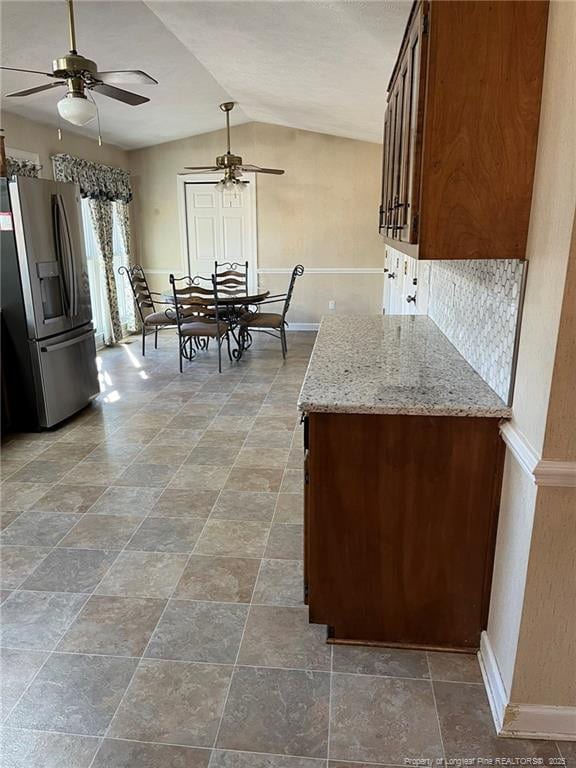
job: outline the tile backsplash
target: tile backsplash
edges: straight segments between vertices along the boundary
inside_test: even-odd
[[[463,356],[504,401],[508,401],[513,371],[516,330],[519,318],[523,276],[527,264],[514,260],[435,261],[431,263],[428,314]]]

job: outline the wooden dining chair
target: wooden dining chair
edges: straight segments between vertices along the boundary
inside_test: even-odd
[[[182,359],[192,361],[202,347],[198,342],[204,339],[206,350],[210,339],[216,339],[218,350],[218,369],[221,373],[221,351],[222,343],[226,340],[229,358],[232,359],[230,347],[229,330],[227,322],[220,317],[218,306],[213,287],[202,287],[200,283],[201,277],[190,277],[176,278],[171,273],[169,279],[173,293],[173,306],[166,310],[167,317],[176,325],[179,339],[179,370],[183,371]]]
[[[124,266],[119,267],[118,274],[123,275],[128,279],[141,322],[142,330],[142,355],[145,356],[145,338],[148,333],[154,332],[154,345],[157,350],[158,330],[163,327],[170,327],[175,325],[175,321],[168,318],[164,309],[158,310],[156,304],[168,304],[152,297],[162,295],[161,293],[150,291],[145,272],[141,265],[134,265],[130,267]]]
[[[283,357],[285,360],[287,353],[286,326],[287,326],[286,316],[290,306],[296,279],[304,273],[303,265],[296,265],[292,272],[287,293],[269,296],[263,301],[259,303],[256,311],[246,312],[239,317],[240,337],[243,348],[248,348],[252,342],[251,335],[253,331],[263,332],[280,339]],[[261,312],[260,308],[265,305],[283,302],[282,311],[278,313]]]

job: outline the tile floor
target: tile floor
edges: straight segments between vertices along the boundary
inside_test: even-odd
[[[174,339],[170,331],[161,334],[160,348],[141,359],[137,341],[101,353],[102,396],[91,407],[57,431],[16,436],[3,445],[2,624],[3,768],[364,768],[472,758],[575,759],[574,745],[496,738],[475,657],[456,654],[327,646],[323,627],[309,624],[302,600],[302,437],[295,405],[313,342],[313,333],[290,333],[290,358],[283,364],[277,342],[260,337],[242,362],[217,373],[214,351],[202,354],[179,375]]]

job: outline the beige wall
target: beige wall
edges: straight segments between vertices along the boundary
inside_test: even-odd
[[[544,458],[571,462],[576,458],[575,437],[576,417],[575,352],[576,252],[573,241],[576,198],[576,3],[553,0],[550,5],[544,88],[534,191],[528,246],[529,270],[522,326],[515,393],[513,426],[523,435],[536,454]],[[576,550],[576,489],[536,487],[509,452],[504,481],[488,630],[488,636],[512,704],[576,706],[576,583],[574,554]]]
[[[551,457],[562,457],[566,460],[576,461],[576,407],[574,407],[574,394],[576,387],[576,214],[575,212],[572,231],[571,253],[567,271],[556,352],[556,356],[550,394],[550,404],[547,416],[544,449],[544,455]],[[574,140],[576,144],[576,127]]]
[[[518,703],[573,707],[576,718],[576,488],[542,488],[538,490],[524,600],[511,695],[511,700]],[[572,405],[576,408],[576,398],[572,397]]]
[[[576,200],[576,3],[559,0],[550,3],[546,57],[538,149],[527,251],[529,268],[518,363],[514,405],[515,421],[532,446],[540,453],[543,446],[561,310]]]
[[[57,129],[53,126],[35,122],[9,112],[3,111],[1,117],[1,121],[5,134],[7,147],[31,152],[38,153],[40,162],[43,167],[40,175],[44,178],[53,178],[51,156],[55,154],[65,153],[88,160],[105,164],[124,168],[128,168],[128,154],[123,150],[112,145],[104,144],[100,147],[97,140],[79,135],[63,129],[62,134],[62,142],[58,140]]]
[[[232,148],[248,162],[285,169],[285,176],[259,176],[257,182],[258,267],[264,269],[292,268],[298,262],[309,268],[383,268],[384,248],[377,230],[381,157],[380,145],[260,123],[249,123],[232,129]],[[218,131],[130,152],[130,166],[136,195],[133,207],[137,234],[135,246],[138,259],[149,269],[182,272],[182,250],[177,202],[177,173],[186,166],[210,163],[225,147],[224,131]],[[328,300],[336,300],[336,311],[358,311],[358,302],[366,312],[381,312],[383,274],[338,274],[323,272],[306,274],[298,281],[290,319],[294,322],[317,322],[328,310]],[[261,285],[285,291],[289,274],[261,274]],[[167,274],[149,276],[157,288],[166,287]]]

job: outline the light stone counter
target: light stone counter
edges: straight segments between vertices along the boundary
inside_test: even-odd
[[[512,412],[466,361],[431,320],[425,316],[333,316],[323,318],[297,405],[301,411],[312,412],[499,417],[510,417]]]

